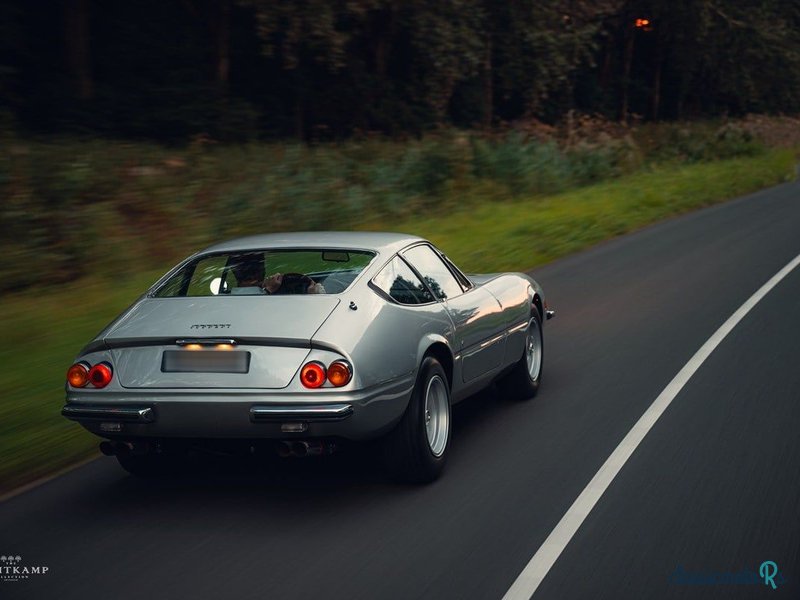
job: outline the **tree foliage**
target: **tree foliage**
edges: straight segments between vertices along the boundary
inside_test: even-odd
[[[668,119],[710,115],[794,111],[800,99],[800,6],[792,0],[515,0],[500,3],[488,0],[261,0],[140,0],[134,3],[108,3],[97,0],[1,0],[0,5],[0,123],[11,119],[29,130],[83,132],[180,140],[202,133],[218,139],[296,136],[308,139],[340,138],[368,130],[403,135],[442,125],[485,126],[526,118],[555,122],[573,109],[618,118]]]

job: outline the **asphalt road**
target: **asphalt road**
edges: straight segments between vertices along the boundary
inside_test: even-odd
[[[289,461],[260,470],[222,463],[217,474],[154,484],[127,477],[112,459],[101,459],[0,504],[0,553],[22,556],[22,563],[48,566],[49,573],[14,582],[0,582],[0,598],[137,598],[338,599],[407,598],[499,599],[620,441],[660,392],[706,340],[750,295],[800,252],[800,185],[792,183],[663,223],[552,264],[535,272],[559,314],[546,328],[545,380],[537,399],[517,404],[489,392],[457,407],[451,458],[444,478],[427,488],[393,485],[365,456],[349,453],[322,460]],[[610,598],[800,598],[800,269],[796,269],[757,305],[711,355],[655,425],[595,507],[536,592],[535,599]],[[776,591],[762,584],[692,584],[692,576],[756,571],[765,560],[775,561],[785,581]]]

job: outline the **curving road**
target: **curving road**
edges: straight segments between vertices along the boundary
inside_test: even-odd
[[[0,581],[0,598],[67,599],[115,598],[360,599],[501,599],[576,498],[648,407],[707,339],[766,281],[800,253],[800,184],[790,183],[657,225],[536,270],[559,316],[546,327],[546,377],[538,399],[514,404],[488,392],[457,407],[451,458],[444,479],[426,488],[393,485],[362,455],[348,453],[322,460],[290,461],[257,469],[221,462],[215,475],[150,485],[125,476],[113,459],[100,459],[0,504],[0,553],[22,556],[22,563],[48,566],[48,573],[19,581]],[[535,599],[714,598],[800,597],[800,267],[768,293],[725,338],[671,403],[569,542],[535,593]],[[757,570],[768,559],[775,563],[784,582],[774,590],[763,583],[723,583],[717,577]]]

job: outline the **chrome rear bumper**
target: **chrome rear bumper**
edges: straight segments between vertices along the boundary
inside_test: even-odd
[[[353,407],[349,404],[325,404],[323,405],[271,405],[253,406],[250,410],[250,420],[255,423],[260,422],[310,421],[339,421],[347,418],[353,414]]]
[[[369,389],[343,392],[332,390],[318,394],[298,393],[201,390],[105,391],[76,391],[69,394],[62,415],[79,423],[89,431],[101,437],[122,439],[159,438],[293,439],[301,430],[305,438],[341,437],[354,440],[371,439],[389,431],[405,412],[415,381],[415,373],[409,373]]]
[[[103,406],[90,407],[86,406],[73,406],[67,405],[62,408],[61,415],[69,419],[76,420],[104,420],[128,422],[143,423],[151,423],[155,421],[155,413],[151,407],[139,407],[123,406],[119,407]]]

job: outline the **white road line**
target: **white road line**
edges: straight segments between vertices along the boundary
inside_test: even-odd
[[[744,317],[761,300],[800,263],[800,254],[779,271],[734,312],[728,319],[703,345],[677,374],[640,418],[584,489],[528,563],[504,596],[502,600],[528,600],[535,592],[553,565],[610,484],[647,434],[684,386],[714,350]]]

